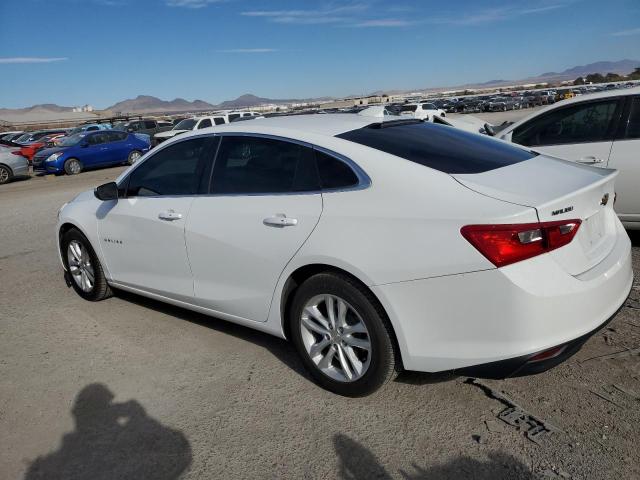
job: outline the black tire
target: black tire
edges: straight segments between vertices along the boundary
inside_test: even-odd
[[[378,301],[368,289],[347,275],[331,272],[327,272],[314,275],[301,284],[295,293],[289,313],[289,323],[292,340],[306,368],[317,383],[324,388],[337,394],[350,397],[358,397],[370,395],[396,376],[400,368],[399,354],[396,350],[392,328],[386,314]],[[301,322],[302,311],[309,300],[323,294],[334,295],[344,300],[358,313],[367,329],[371,346],[369,367],[359,379],[348,382],[336,380],[323,373],[310,357],[302,339]]]
[[[139,159],[142,154],[143,153],[138,150],[134,150],[129,153],[127,160],[127,165],[133,165]]]
[[[103,269],[90,243],[87,239],[79,230],[72,228],[64,234],[61,240],[61,254],[71,285],[79,296],[89,301],[98,301],[103,300],[112,296],[112,292],[106,280]],[[93,286],[90,291],[85,291],[78,285],[70,272],[68,251],[69,245],[72,241],[79,242],[88,254],[93,268],[94,277]]]
[[[80,161],[78,159],[74,158],[70,158],[65,161],[64,166],[64,170],[67,175],[72,175],[79,174],[82,170],[82,165]]]
[[[11,169],[7,166],[3,165],[0,165],[0,185],[3,184],[7,183],[11,181],[13,177],[13,173]]]

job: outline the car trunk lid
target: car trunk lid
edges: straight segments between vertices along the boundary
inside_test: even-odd
[[[581,165],[550,157],[539,155],[529,160],[478,174],[453,174],[454,178],[463,185],[481,194],[512,203],[535,208],[540,222],[578,219],[582,222],[576,235],[571,243],[549,253],[565,271],[572,275],[578,275],[592,268],[605,258],[614,247],[617,229],[615,212],[613,210],[614,196],[614,181],[618,171]]]

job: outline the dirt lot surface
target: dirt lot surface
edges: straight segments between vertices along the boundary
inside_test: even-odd
[[[536,376],[498,381],[476,380],[445,374],[433,375],[406,373],[377,394],[364,399],[341,398],[318,388],[306,375],[292,348],[284,341],[219,320],[123,293],[100,303],[85,302],[64,284],[55,249],[54,228],[58,208],[78,193],[116,177],[122,168],[83,173],[75,177],[37,177],[0,187],[0,473],[1,479],[246,479],[252,478],[377,479],[635,479],[640,478],[640,300],[639,286],[634,286],[631,298],[609,326],[594,336],[578,354],[552,371]],[[640,236],[634,236],[634,270],[640,273]]]

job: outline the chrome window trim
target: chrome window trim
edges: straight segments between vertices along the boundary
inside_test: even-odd
[[[357,184],[348,187],[340,188],[311,190],[296,192],[272,192],[250,193],[211,193],[200,195],[201,196],[217,197],[232,196],[272,196],[295,195],[304,195],[353,191],[362,190],[370,187],[372,183],[370,178],[359,165],[349,158],[341,154],[305,141],[277,135],[269,134],[245,132],[216,132],[215,135],[220,137],[229,136],[238,136],[262,138],[296,144],[314,150],[324,153],[348,165],[351,170],[355,173],[358,180]],[[212,179],[218,152],[216,152],[216,158],[213,165],[212,171]]]

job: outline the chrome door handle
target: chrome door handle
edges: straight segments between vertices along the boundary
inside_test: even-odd
[[[590,164],[603,163],[604,159],[594,156],[585,156],[579,159],[577,163]]]
[[[159,219],[167,221],[171,221],[178,220],[182,218],[182,214],[174,211],[175,210],[170,209],[170,210],[159,213],[158,216]]]
[[[275,216],[266,218],[263,220],[263,224],[269,226],[273,226],[282,228],[288,226],[294,226],[298,223],[297,219],[288,217],[284,214],[276,214]]]

